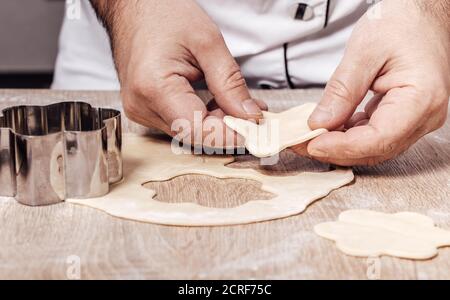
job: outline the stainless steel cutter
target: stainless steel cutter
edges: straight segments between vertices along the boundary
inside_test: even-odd
[[[33,206],[49,205],[59,203],[68,198],[90,198],[102,196],[109,192],[109,185],[122,180],[121,131],[121,114],[117,110],[102,108],[94,108],[90,104],[82,102],[62,102],[45,106],[18,106],[5,109],[0,117],[0,196],[6,196],[15,197],[17,201],[23,204]]]

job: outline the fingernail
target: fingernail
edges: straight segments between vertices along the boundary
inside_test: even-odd
[[[329,122],[332,119],[333,115],[331,111],[330,111],[328,107],[320,106],[319,104],[311,116],[309,120],[315,123],[319,123],[320,124]]]
[[[256,116],[261,115],[261,110],[258,106],[253,100],[249,99],[242,102],[242,106],[244,111],[249,115]]]
[[[314,149],[310,149],[308,152],[311,156],[316,157],[327,157],[328,155],[325,151],[318,149],[312,148]]]

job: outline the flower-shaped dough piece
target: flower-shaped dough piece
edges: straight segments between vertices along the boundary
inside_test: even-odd
[[[259,124],[249,121],[228,116],[223,119],[226,125],[240,134],[245,140],[245,145],[249,152],[255,156],[260,158],[269,157],[277,154],[286,148],[303,143],[327,132],[327,129],[318,129],[313,131],[308,125],[308,119],[316,107],[316,103],[308,103],[280,113],[263,112],[264,117]]]
[[[450,246],[450,232],[436,227],[432,219],[426,216],[417,213],[405,212],[390,214],[366,210],[351,210],[341,213],[337,222],[331,222],[319,224],[315,226],[314,231],[320,236],[335,241],[337,248],[349,255],[363,257],[377,257],[383,255],[413,259],[428,259],[437,255],[439,247]]]

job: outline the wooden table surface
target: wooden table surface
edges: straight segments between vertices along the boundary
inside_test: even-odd
[[[450,279],[450,248],[440,249],[438,256],[431,260],[417,261],[386,257],[377,260],[349,257],[338,251],[331,242],[315,235],[312,230],[316,223],[335,220],[340,212],[349,209],[369,209],[387,212],[411,211],[425,214],[433,218],[440,227],[450,230],[450,123],[448,120],[444,128],[427,136],[400,158],[376,167],[355,168],[356,180],[353,184],[333,192],[327,197],[314,203],[302,214],[284,219],[241,226],[193,228],[173,227],[148,224],[119,219],[93,209],[67,204],[35,208],[19,205],[11,198],[0,198],[0,279],[65,279],[77,269],[78,257],[81,279],[352,279],[366,279],[374,274],[381,279]],[[166,182],[149,184],[158,191],[159,201],[194,201],[202,204],[223,207],[240,204],[258,197],[271,197],[260,190],[258,183],[237,179],[221,180],[209,177],[188,175]],[[17,90],[0,90],[0,107],[21,104],[41,104],[59,100],[84,100],[94,104],[120,108],[120,94],[113,92],[80,92]],[[273,110],[280,110],[308,101],[318,101],[321,90],[288,91],[252,91],[256,97],[266,100]],[[306,165],[318,164],[285,153],[280,164],[273,169],[289,172],[300,170]],[[245,156],[235,167],[243,164],[257,166],[257,161]],[[142,131],[140,127],[125,120],[125,131]]]

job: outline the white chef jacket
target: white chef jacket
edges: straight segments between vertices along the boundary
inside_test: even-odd
[[[308,86],[325,84],[334,71],[343,55],[346,43],[350,36],[353,26],[375,0],[216,0],[196,0],[219,27],[222,32],[227,45],[241,67],[242,72],[250,87],[263,88],[298,88]],[[88,0],[77,0],[81,13],[75,18],[66,14],[60,38],[60,47],[56,65],[53,89],[107,90],[116,90],[120,89],[106,32],[98,20]],[[300,4],[305,15],[299,15]],[[70,6],[77,2],[72,0]]]

